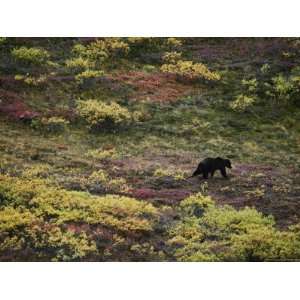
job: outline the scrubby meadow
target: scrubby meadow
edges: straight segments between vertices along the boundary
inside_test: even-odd
[[[0,261],[300,261],[300,39],[293,38],[0,38]],[[233,166],[226,181],[219,172],[207,180],[197,177],[188,179],[201,159],[218,156],[229,158]]]

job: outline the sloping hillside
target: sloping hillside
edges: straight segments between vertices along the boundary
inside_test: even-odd
[[[300,238],[299,231],[300,209],[300,101],[299,41],[295,39],[271,38],[233,39],[198,38],[0,38],[0,221],[0,260],[21,260],[164,261],[300,260]],[[201,159],[218,156],[229,158],[233,166],[226,181],[219,173],[205,181],[200,177],[188,179]]]

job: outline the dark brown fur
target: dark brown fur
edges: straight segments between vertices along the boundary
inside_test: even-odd
[[[229,159],[225,159],[218,157],[216,158],[207,158],[201,161],[191,177],[194,177],[201,174],[203,175],[203,178],[207,179],[210,173],[212,178],[213,177],[216,170],[220,170],[221,173],[224,178],[227,178],[226,167],[231,169],[231,163]]]

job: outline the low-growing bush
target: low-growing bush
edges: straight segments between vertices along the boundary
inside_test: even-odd
[[[171,64],[176,64],[178,61],[182,59],[182,54],[183,53],[174,51],[172,52],[166,52],[163,57],[163,61],[166,63]]]
[[[129,51],[129,45],[125,41],[120,38],[102,38],[104,39],[99,39],[87,45],[77,44],[73,47],[72,53],[77,57],[77,61],[80,58],[87,62],[88,64],[93,65],[93,68],[99,69],[103,69],[104,64],[106,66],[110,65],[114,60],[119,59],[126,56]]]
[[[179,212],[181,216],[181,220],[173,227],[169,230],[170,238],[168,243],[175,258],[180,261],[273,261],[300,260],[300,254],[299,248],[300,244],[299,234],[295,234],[295,230],[291,228],[287,231],[280,231],[275,228],[275,223],[272,217],[266,217],[252,208],[244,208],[238,211],[230,206],[217,207],[211,198],[199,194],[190,197],[184,200],[180,203]]]
[[[250,95],[255,95],[255,94],[257,91],[258,86],[258,82],[256,78],[252,78],[254,79],[248,79],[250,80],[243,79],[241,83],[242,83],[243,89],[244,91]]]
[[[39,86],[47,81],[47,77],[46,75],[32,76],[28,74],[24,75],[18,74],[16,75],[15,76],[15,80],[22,81],[25,83],[30,86]]]
[[[67,68],[73,73],[79,73],[84,71],[88,69],[93,67],[94,65],[92,62],[79,56],[71,59],[66,60],[66,62],[65,63]]]
[[[177,38],[171,37],[172,38],[167,38],[167,45],[171,46],[172,47],[178,47],[182,45],[182,41],[181,40]]]
[[[85,120],[88,125],[89,129],[109,129],[121,124],[127,124],[133,119],[129,111],[115,102],[112,102],[109,104],[95,100],[87,100],[85,101],[79,101],[77,108],[78,114]]]
[[[243,79],[238,86],[238,87],[233,93],[235,100],[229,103],[229,105],[233,110],[241,112],[248,110],[252,107],[254,108],[259,105],[267,107],[269,106],[284,107],[290,106],[298,103],[298,97],[300,90],[300,73],[298,68],[294,68],[288,73],[281,73],[275,76],[271,71],[271,68],[267,63],[261,67],[259,75],[259,81],[255,78],[247,79]],[[226,92],[232,92],[231,90]],[[231,82],[232,87],[233,82]]]
[[[50,57],[50,55],[47,50],[40,48],[34,48],[36,47],[28,48],[24,46],[23,46],[19,48],[14,48],[11,53],[14,59],[23,63],[27,65],[40,65],[45,64]]]
[[[176,63],[167,64],[163,64],[161,67],[161,71],[167,73],[174,74],[180,77],[186,78],[190,80],[200,79],[204,79],[210,81],[216,81],[220,79],[220,75],[216,72],[213,72],[208,69],[204,64],[200,63],[195,63],[192,61],[177,60]]]
[[[231,109],[238,112],[244,112],[252,106],[253,106],[256,100],[255,98],[244,95],[241,94],[236,97],[236,99],[229,104]]]
[[[272,78],[272,83],[270,84],[265,84],[266,94],[266,95],[270,97],[273,103],[284,106],[291,104],[295,99],[296,98],[298,99],[300,85],[299,84],[300,80],[298,79],[297,81],[297,76],[294,76],[286,77],[281,74]]]
[[[0,260],[42,260],[63,261],[86,260],[159,260],[168,258],[173,260],[188,261],[298,261],[300,257],[300,242],[299,225],[292,226],[285,230],[276,230],[274,218],[264,216],[253,208],[245,208],[237,210],[230,206],[217,206],[210,197],[199,194],[193,195],[181,201],[175,213],[178,217],[161,229],[161,212],[151,204],[131,198],[112,195],[94,196],[88,193],[68,191],[51,185],[47,181],[37,178],[17,178],[0,174]],[[163,254],[150,237],[154,237],[157,226],[163,231],[167,239]],[[96,173],[90,176],[91,180],[109,181],[109,175]]]
[[[148,203],[131,198],[109,195],[98,197],[86,193],[68,191],[47,185],[46,181],[39,179],[17,178],[0,175],[0,260],[28,260],[32,261],[39,260],[65,261],[88,260],[151,260],[157,260],[162,255],[149,243],[141,242],[141,236],[152,234],[159,219],[159,210]],[[142,249],[136,248],[139,243]]]
[[[96,78],[103,76],[104,72],[103,71],[93,70],[87,70],[80,73],[75,76],[75,79],[82,84],[88,83],[93,81]]]
[[[94,241],[88,239],[87,235],[84,233],[77,234],[71,231],[65,230],[58,226],[44,223],[42,218],[38,217],[28,210],[6,207],[0,211],[0,217],[1,221],[0,230],[0,256],[1,260],[15,261],[40,260],[65,261],[78,260],[91,254],[96,252],[96,246]]]

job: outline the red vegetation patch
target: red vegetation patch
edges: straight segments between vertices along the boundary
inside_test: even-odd
[[[116,74],[111,77],[108,77],[112,80],[115,80],[123,82],[133,87],[134,91],[132,97],[133,99],[138,100],[165,101],[169,101],[176,100],[181,97],[185,96],[191,93],[193,89],[193,87],[177,82],[175,76],[168,74],[156,72],[157,73],[147,73],[138,71],[132,72],[134,71],[128,73]]]
[[[154,202],[158,201],[163,203],[166,204],[176,204],[187,197],[190,196],[191,192],[187,190],[179,189],[164,189],[158,190],[147,188],[143,188],[139,189],[136,189],[131,191],[131,196],[138,199],[148,200],[152,200]]]
[[[30,110],[24,102],[24,101],[18,94],[0,89],[0,113],[2,113],[11,118],[18,120],[30,120],[40,115],[36,112]]]

